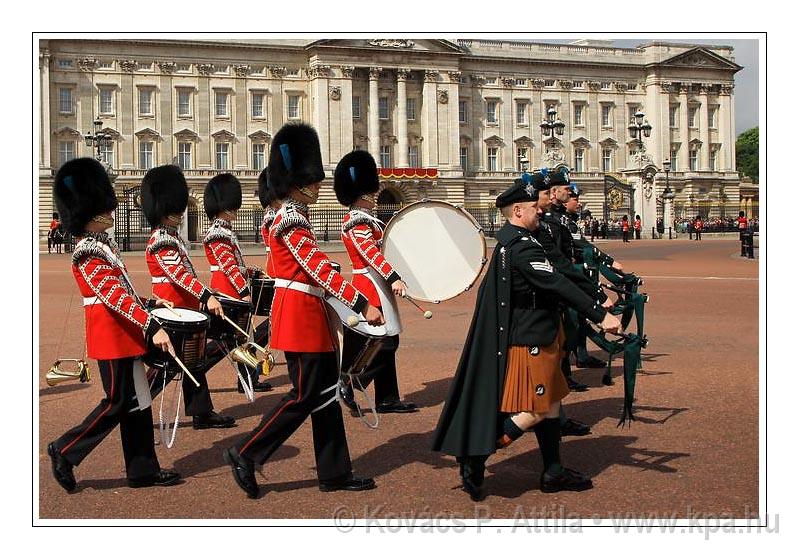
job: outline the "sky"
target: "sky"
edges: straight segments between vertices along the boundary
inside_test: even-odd
[[[640,38],[636,39],[613,39],[614,46],[625,48],[631,48],[655,40],[678,43],[706,44],[732,46],[734,50],[733,55],[736,63],[744,68],[734,75],[735,84],[734,97],[736,120],[736,132],[737,136],[746,130],[759,125],[759,65],[758,40],[752,39],[730,39],[723,37],[710,39],[667,37],[662,37],[657,39]],[[565,40],[542,41],[547,42],[569,43],[575,39]]]

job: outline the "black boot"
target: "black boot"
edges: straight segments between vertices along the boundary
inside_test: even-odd
[[[225,462],[231,466],[233,476],[238,486],[245,491],[249,498],[254,499],[258,496],[259,488],[255,478],[253,461],[244,457],[239,454],[235,447],[231,447],[225,451],[223,455]]]
[[[207,413],[193,416],[193,428],[197,430],[213,428],[229,428],[235,426],[235,419],[230,416],[223,416],[213,411]]]
[[[50,443],[47,448],[48,454],[51,458],[52,473],[58,484],[68,492],[74,491],[76,487],[76,481],[73,472],[73,467],[66,459],[56,448],[54,443]]]
[[[564,468],[561,464],[560,455],[560,445],[561,433],[558,419],[545,419],[537,424],[534,428],[542,455],[544,468],[540,480],[540,485],[543,492],[550,493],[564,490],[573,491],[579,491],[588,489],[592,487],[592,483],[589,478],[576,471]]]
[[[470,456],[466,457],[461,457],[457,458],[460,465],[460,473],[462,481],[462,490],[469,494],[472,501],[478,502],[484,500],[486,496],[484,485],[485,471],[485,462],[488,456]]]

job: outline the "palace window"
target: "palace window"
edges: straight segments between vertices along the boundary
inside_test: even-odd
[[[523,163],[528,166],[530,163],[528,156],[528,147],[517,147],[517,171],[523,171]]]
[[[490,85],[494,85],[497,83],[497,79],[496,77],[486,78],[486,84]]]
[[[100,147],[100,153],[101,159],[107,163],[112,167],[114,167],[114,146],[113,142],[108,142]]]
[[[467,123],[467,101],[463,100],[459,100],[458,104],[459,116],[459,123]]]
[[[612,119],[611,115],[612,111],[612,106],[609,104],[603,104],[601,107],[601,123],[602,127],[612,127]]]
[[[361,116],[361,108],[360,97],[354,96],[352,99],[352,113],[354,119],[359,119]]]
[[[602,151],[602,169],[605,173],[613,170],[613,150],[605,147]]]
[[[288,95],[287,114],[287,119],[300,119],[300,95]]]
[[[417,116],[416,115],[416,99],[408,98],[406,101],[406,112],[407,120],[411,121],[416,120]]]
[[[717,106],[710,106],[708,110],[708,122],[709,128],[717,128]]]
[[[143,62],[137,64],[137,70],[142,71],[148,71],[152,70],[152,62]]]
[[[226,117],[229,115],[228,110],[228,92],[220,91],[215,91],[215,117]]]
[[[113,114],[113,88],[100,88],[99,93],[99,110],[100,114],[107,115]]]
[[[459,150],[459,156],[460,164],[462,171],[466,172],[468,167],[468,148],[462,146]]]
[[[698,165],[698,149],[689,149],[689,167],[691,171],[697,171]]]
[[[255,170],[260,170],[266,167],[265,160],[265,144],[261,143],[257,144],[252,144],[252,168]]]
[[[191,91],[188,89],[178,89],[177,93],[178,107],[177,113],[179,117],[191,117]]]
[[[388,97],[379,97],[379,120],[389,120],[389,110]]]
[[[487,150],[487,165],[488,171],[498,171],[498,147],[489,147]]]
[[[670,163],[670,170],[675,172],[678,168],[678,158],[677,149],[673,148],[670,151],[670,157],[669,155]]]
[[[253,93],[251,99],[251,116],[254,118],[264,118],[264,99],[265,95],[262,93]]]
[[[574,152],[575,158],[574,172],[584,172],[584,152],[585,152],[584,148],[576,148]]]
[[[153,103],[152,105],[153,90],[150,88],[140,88],[138,97],[139,103],[139,115],[153,115]]]
[[[712,171],[717,171],[717,159],[718,149],[715,148],[710,150],[709,157],[709,169]]]
[[[139,141],[139,169],[149,169],[153,167],[153,141]]]
[[[228,169],[229,143],[216,143],[216,160],[215,158],[216,169]]]
[[[189,142],[180,142],[178,145],[178,166],[184,170],[192,168],[191,153],[192,155],[192,144]]]
[[[553,79],[546,79],[544,85],[544,87],[555,87],[555,80]]]
[[[68,161],[75,158],[75,141],[61,141],[58,143],[59,151],[59,166],[62,165]]]
[[[583,104],[575,104],[573,107],[573,122],[575,126],[584,126],[583,119]]]
[[[688,120],[688,124],[690,128],[694,128],[698,126],[697,121],[697,117],[698,107],[689,107]]]
[[[59,59],[57,63],[58,64],[58,68],[63,69],[73,68],[73,64],[72,60],[66,59]]]
[[[612,89],[612,85],[611,82],[601,82],[600,90],[610,90]]]
[[[178,64],[177,63],[176,72],[183,72],[187,73],[191,71],[191,65],[189,64]]]
[[[522,78],[516,78],[515,81],[515,85],[518,86],[525,86],[526,84],[526,79]]]
[[[408,163],[409,167],[416,168],[420,167],[419,160],[419,154],[417,146],[409,146],[408,151]]]
[[[487,123],[497,123],[497,101],[487,101],[487,115],[486,117]]]
[[[98,64],[98,69],[113,69],[114,64],[113,61],[99,61]]]
[[[679,105],[670,105],[669,110],[669,124],[670,128],[677,128],[679,119]]]
[[[584,81],[573,81],[572,84],[572,88],[575,89],[582,89],[584,86]]]
[[[72,91],[70,88],[59,88],[59,113],[73,113]]]
[[[516,106],[516,115],[517,125],[524,125],[528,123],[527,114],[527,108],[528,104],[524,101],[517,101]]]
[[[380,167],[385,168],[392,168],[391,159],[391,147],[388,145],[382,145],[380,148]]]

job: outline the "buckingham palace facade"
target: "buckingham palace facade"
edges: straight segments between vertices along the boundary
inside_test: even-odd
[[[733,84],[737,66],[732,47],[651,42],[635,48],[616,48],[607,41],[579,41],[568,45],[511,40],[357,39],[110,40],[40,39],[39,190],[39,228],[44,237],[52,214],[52,179],[60,164],[73,157],[98,156],[112,168],[118,193],[139,184],[147,168],[173,162],[183,167],[191,192],[190,207],[202,207],[202,189],[212,176],[225,170],[236,174],[243,183],[244,206],[257,206],[256,179],[267,162],[272,136],[287,121],[307,121],[319,131],[326,174],[320,204],[336,204],[330,182],[336,162],[354,148],[370,150],[381,168],[381,204],[403,204],[429,197],[467,206],[487,206],[525,168],[568,166],[583,192],[583,203],[595,216],[640,213],[646,232],[661,216],[730,215],[739,208],[739,176],[736,171]],[[551,106],[564,124],[562,135],[543,136],[540,126]],[[639,111],[652,127],[649,138],[632,139],[628,127]],[[620,197],[609,215],[608,182],[627,188],[628,206]],[[84,136],[98,132],[106,139],[102,146],[88,146]],[[674,200],[663,200],[666,161]]]

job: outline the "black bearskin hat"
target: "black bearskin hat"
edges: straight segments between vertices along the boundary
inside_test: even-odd
[[[237,210],[241,207],[242,201],[242,196],[241,185],[238,179],[233,175],[229,173],[224,173],[215,176],[208,183],[204,192],[204,205],[205,211],[209,219],[212,220],[220,213],[227,210]]]
[[[544,190],[555,186],[566,185],[570,185],[569,170],[566,166],[561,166],[553,170],[547,168],[543,168],[533,173],[533,183],[537,190]]]
[[[320,182],[325,178],[318,135],[312,127],[303,123],[285,125],[276,133],[272,142],[269,159],[268,172],[269,182],[279,199],[287,198],[292,187],[301,187]]]
[[[114,210],[117,205],[117,200],[110,180],[106,171],[100,162],[92,158],[78,158],[66,162],[59,168],[54,181],[53,194],[57,210],[61,217],[63,226],[73,235],[78,235],[83,232],[86,224],[95,216]]]
[[[355,150],[344,156],[337,166],[334,173],[334,191],[339,202],[345,206],[350,206],[363,194],[376,193],[379,189],[379,183],[377,167],[374,159],[367,151]]]
[[[278,199],[275,192],[270,183],[269,180],[268,168],[265,168],[260,174],[258,178],[258,195],[262,208],[267,209],[272,203]]]
[[[182,214],[186,209],[188,202],[188,188],[186,180],[180,168],[175,165],[165,165],[150,169],[143,178],[141,189],[141,206],[150,226],[156,228],[164,217],[174,214]]]

